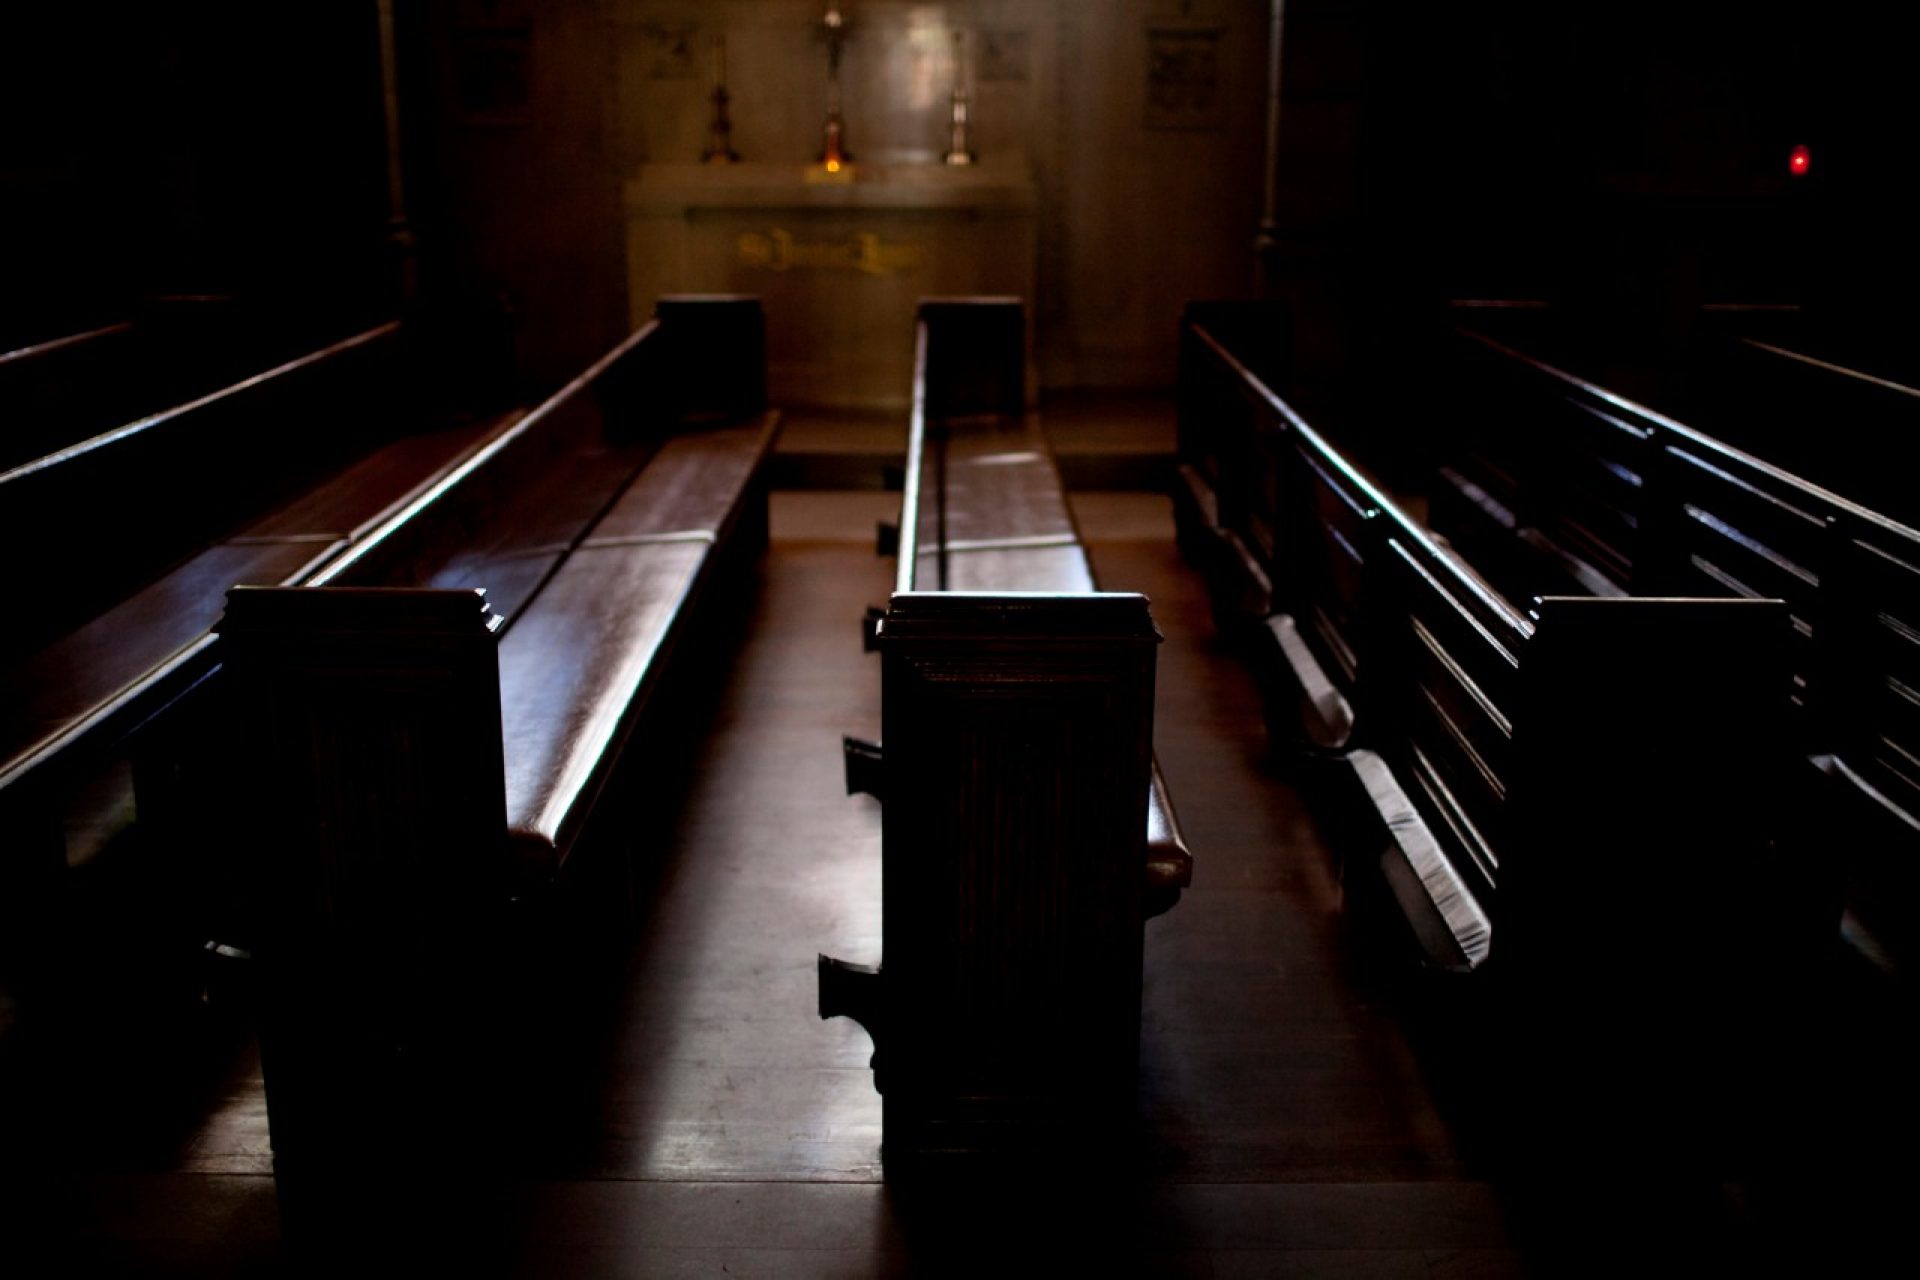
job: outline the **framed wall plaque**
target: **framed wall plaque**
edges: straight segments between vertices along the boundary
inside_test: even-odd
[[[1221,43],[1225,29],[1217,27],[1151,27],[1147,29],[1147,54],[1144,128],[1160,130],[1215,130],[1223,127],[1221,84]]]

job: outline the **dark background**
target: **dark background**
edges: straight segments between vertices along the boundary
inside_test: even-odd
[[[1300,304],[1300,322],[1364,336],[1451,296],[1533,296],[1659,330],[1701,302],[1789,302],[1857,326],[1900,326],[1919,275],[1913,159],[1919,134],[1911,64],[1917,22],[1895,5],[1292,3],[1287,27],[1289,96],[1312,91],[1316,58],[1357,59],[1358,127],[1339,136],[1305,139],[1352,190],[1317,205],[1309,198],[1291,273],[1333,282]],[[51,335],[153,293],[235,293],[361,313],[394,307],[401,296],[386,190],[376,5],[332,0],[132,7],[38,6],[9,16],[0,42],[0,333],[15,340]],[[430,296],[486,295],[489,288],[460,249],[471,189],[437,141],[449,95],[432,51],[447,6],[398,0],[407,179],[422,289]],[[1788,173],[1796,144],[1811,148],[1811,172]],[[1314,130],[1311,112],[1288,113],[1287,130]],[[1316,228],[1312,208],[1342,209]]]

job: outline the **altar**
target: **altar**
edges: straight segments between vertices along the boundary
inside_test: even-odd
[[[818,164],[645,164],[624,187],[629,307],[636,325],[649,316],[662,293],[754,293],[763,300],[767,329],[769,393],[777,404],[902,409],[908,402],[912,373],[914,311],[921,297],[967,295],[1034,297],[1036,266],[1035,193],[1030,168],[1022,158],[975,164],[850,164],[834,173]]]

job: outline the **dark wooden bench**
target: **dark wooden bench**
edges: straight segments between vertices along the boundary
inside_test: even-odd
[[[1920,507],[1904,477],[1904,465],[1920,426],[1920,386],[1912,353],[1880,331],[1847,330],[1790,308],[1746,308],[1702,307],[1685,331],[1657,341],[1593,318],[1543,307],[1524,309],[1454,308],[1458,328],[1677,421],[1719,442],[1910,527],[1920,525]],[[1442,369],[1459,362],[1458,349],[1441,354]]]
[[[1139,1037],[1143,920],[1174,905],[1192,869],[1151,750],[1156,632],[1144,596],[1099,592],[1044,435],[1024,409],[1024,316],[1017,299],[924,300],[919,309],[913,401],[895,590],[874,638],[883,660],[883,746],[850,743],[849,787],[883,797],[884,968],[876,973],[821,958],[821,1015],[856,1017],[875,1038],[875,1079],[884,1096],[885,1159],[896,1172],[923,1160],[1109,1137],[1132,1107]]]
[[[0,979],[24,1010],[44,1003],[88,965],[137,955],[148,997],[177,1004],[197,998],[205,972],[197,956],[210,924],[196,866],[205,811],[183,802],[180,735],[194,733],[217,667],[212,629],[230,586],[301,582],[428,486],[516,416],[431,414],[414,398],[414,362],[400,326],[372,329],[198,399],[0,474],[0,519],[26,608],[0,645]],[[152,929],[138,938],[97,936],[92,927],[102,898],[135,893],[144,900]],[[139,858],[102,873],[93,860],[121,842],[125,818],[135,815]],[[112,813],[70,829],[69,814]]]
[[[1445,544],[1262,381],[1199,321],[1188,320],[1191,358],[1183,364],[1183,414],[1209,415],[1207,424],[1183,422],[1184,439],[1231,438],[1238,457],[1232,471],[1273,577],[1274,612],[1261,627],[1281,721],[1298,708],[1301,730],[1369,834],[1358,872],[1378,875],[1407,920],[1426,964],[1436,969],[1506,971],[1509,983],[1558,984],[1560,1002],[1577,992],[1633,992],[1633,1008],[1674,1007],[1674,994],[1717,978],[1743,989],[1725,966],[1782,954],[1790,945],[1773,892],[1794,864],[1784,785],[1792,625],[1780,600],[1707,600],[1684,588],[1660,598],[1579,595],[1510,597],[1457,548]],[[1186,501],[1184,521],[1200,519],[1201,503]]]
[[[1459,440],[1436,475],[1432,518],[1458,545],[1480,548],[1514,584],[1538,584],[1566,571],[1601,594],[1688,594],[1781,599],[1790,610],[1796,741],[1811,772],[1803,841],[1848,881],[1842,937],[1883,968],[1907,970],[1916,957],[1915,923],[1910,910],[1920,850],[1920,730],[1910,692],[1920,684],[1920,533],[1627,398],[1477,334],[1462,334],[1454,403],[1475,406],[1454,416],[1444,437]]]
[[[1920,502],[1906,476],[1909,462],[1920,442],[1920,386],[1851,364],[1840,348],[1798,338],[1706,334],[1696,343],[1672,397],[1651,398],[1648,403],[1708,435],[1860,505],[1909,526],[1920,524]]]
[[[294,311],[270,311],[229,297],[151,298],[129,309],[126,318],[0,353],[0,469],[11,467],[205,395],[280,364],[363,326],[332,325]]]
[[[473,1079],[478,1028],[515,1022],[516,967],[534,966],[555,889],[585,874],[578,854],[619,790],[615,771],[680,652],[737,584],[765,541],[765,470],[779,419],[764,410],[764,333],[757,299],[662,300],[657,318],[299,587],[234,589],[219,627],[236,751],[227,763],[233,827],[245,841],[228,855],[244,896],[238,915],[264,991],[263,1049],[277,1169],[326,1169],[438,1107],[437,1070]]]
[[[62,789],[212,669],[210,629],[227,588],[238,582],[296,582],[364,534],[419,487],[504,423],[485,417],[453,425],[411,422],[397,325],[389,323],[215,393],[0,473],[0,539],[24,550],[13,563],[22,598],[33,600],[0,649],[6,664],[0,680],[0,811],[12,839],[54,841],[45,830]]]
[[[1213,588],[1214,618],[1223,634],[1243,637],[1273,613],[1272,561],[1274,544],[1263,513],[1273,508],[1248,489],[1254,475],[1247,452],[1257,437],[1245,425],[1241,392],[1232,384],[1203,376],[1212,355],[1205,344],[1216,341],[1234,351],[1252,375],[1275,385],[1283,380],[1290,327],[1287,311],[1277,304],[1200,302],[1189,304],[1182,324],[1179,355],[1178,461],[1173,489],[1177,533],[1183,554],[1204,572]]]

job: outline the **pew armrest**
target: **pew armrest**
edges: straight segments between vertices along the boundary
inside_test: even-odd
[[[1192,859],[1169,799],[1163,775],[1156,759],[1152,769],[1147,811],[1147,840],[1146,877],[1143,899],[1143,919],[1163,914],[1177,904],[1183,889],[1192,883]]]

